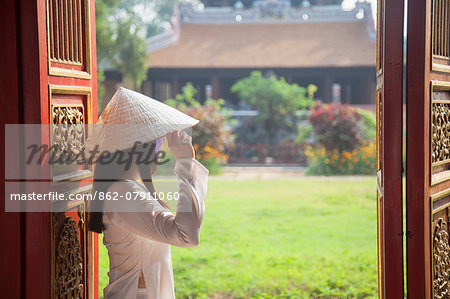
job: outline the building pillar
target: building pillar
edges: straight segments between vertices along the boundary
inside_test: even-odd
[[[171,97],[173,98],[177,97],[175,96],[180,93],[180,87],[179,80],[178,76],[173,76],[172,78],[171,93]]]
[[[351,104],[352,100],[351,94],[352,90],[351,85],[350,83],[346,83],[345,86],[345,97],[344,99],[345,103],[350,104]]]
[[[323,92],[325,102],[331,102],[332,96],[332,92],[333,76],[329,74],[326,74],[324,78],[324,94]]]
[[[150,97],[155,98],[156,98],[156,88],[155,79],[153,79],[149,82],[151,82],[151,93]]]
[[[143,81],[141,85],[141,93],[150,97],[152,97],[152,82],[149,80],[147,79]]]
[[[293,82],[293,76],[290,74],[286,76],[286,82],[290,84],[294,83]]]
[[[211,80],[212,94],[212,98],[215,99],[219,99],[220,97],[220,81],[218,75],[213,75],[211,76]]]

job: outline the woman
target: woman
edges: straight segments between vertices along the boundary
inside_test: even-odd
[[[189,126],[198,122],[176,110],[137,93],[121,88],[114,96],[99,119],[98,124],[118,124],[125,125],[136,124],[133,131],[129,126],[115,127],[108,132],[107,126],[96,127],[86,143],[88,148],[93,148],[95,143],[109,156],[124,157],[128,156],[131,163],[118,162],[121,159],[109,159],[109,163],[100,163],[102,154],[97,159],[94,176],[94,193],[103,194],[103,198],[112,197],[118,200],[94,200],[89,215],[89,226],[92,231],[104,233],[103,241],[108,251],[110,262],[109,281],[104,291],[104,298],[132,299],[137,298],[175,298],[171,260],[170,245],[182,247],[192,247],[198,245],[200,236],[200,228],[204,213],[204,200],[207,188],[208,170],[195,160],[194,150],[189,135],[172,129]],[[178,178],[178,198],[176,215],[172,214],[165,203],[155,198],[156,194],[151,179],[156,167],[154,161],[150,164],[140,161],[136,152],[146,155],[149,151],[154,153],[158,151],[163,135],[167,138],[169,148],[176,161],[174,171]],[[136,141],[140,141],[139,146],[135,148]],[[108,136],[116,140],[113,144]],[[125,132],[121,132],[121,127],[126,128]]]

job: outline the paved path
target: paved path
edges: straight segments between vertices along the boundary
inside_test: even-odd
[[[375,176],[305,176],[306,167],[296,166],[258,166],[252,165],[250,166],[225,166],[223,169],[223,174],[218,176],[211,176],[210,179],[224,180],[222,179],[231,180],[274,180],[297,179],[302,179],[325,180],[323,181],[332,180],[361,180]]]
[[[305,167],[285,166],[225,166],[224,170],[222,175],[217,177],[221,179],[240,180],[253,179],[265,180],[284,179],[292,179],[297,178],[304,177],[306,168]]]

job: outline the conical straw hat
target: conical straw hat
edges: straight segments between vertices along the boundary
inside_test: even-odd
[[[97,123],[91,131],[85,144],[85,151],[91,151],[98,145],[98,151],[105,151],[114,152],[118,150],[124,150],[133,147],[136,141],[144,143],[163,137],[168,133],[174,130],[182,130],[196,125],[199,121],[163,103],[146,96],[140,93],[120,87],[116,92],[102,113]]]

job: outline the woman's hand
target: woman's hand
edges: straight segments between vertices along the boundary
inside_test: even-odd
[[[172,131],[166,135],[167,140],[170,151],[175,159],[187,158],[192,159],[190,158],[195,158],[195,153],[194,149],[192,145],[192,138],[185,132],[176,131]]]

